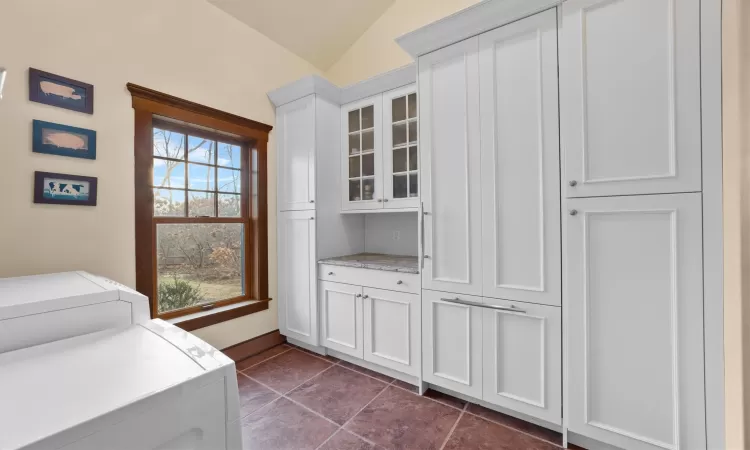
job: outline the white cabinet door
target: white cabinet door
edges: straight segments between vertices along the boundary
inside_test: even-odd
[[[383,93],[383,165],[384,207],[388,209],[419,208],[419,175],[418,110],[416,84],[413,84]]]
[[[342,139],[341,143],[342,155],[342,210],[360,210],[383,209],[382,138],[382,95],[378,95],[345,105],[341,107]]]
[[[315,96],[311,95],[281,106],[276,111],[276,127],[275,138],[277,143],[278,167],[278,201],[277,206],[279,211],[314,209],[315,193]]]
[[[315,211],[291,211],[280,213],[278,217],[278,275],[279,321],[280,332],[286,336],[313,345],[318,345],[318,319],[316,277]]]
[[[458,303],[454,300],[482,303],[481,297],[450,294],[441,292],[422,290],[423,376],[424,381],[476,398],[482,398],[482,308]]]
[[[557,26],[555,10],[549,10],[480,35],[479,49],[482,134],[482,176],[483,296],[560,306],[561,302],[560,245],[560,210],[557,67]]]
[[[580,197],[699,191],[701,187],[700,50],[700,0],[568,0],[562,4],[562,22],[560,36],[561,133],[565,167],[563,185],[568,197]]]
[[[321,326],[321,345],[358,358],[363,358],[363,329],[362,288],[358,286],[323,281],[319,281],[319,290]]]
[[[706,449],[704,386],[702,252],[702,224],[701,195],[695,193],[567,200],[565,220],[565,312],[568,324],[566,413],[571,431],[621,448],[634,449]]]
[[[478,42],[477,38],[471,38],[419,58],[419,84],[422,196],[424,204],[424,255],[423,288],[467,294],[482,295],[481,275],[481,206]]]
[[[483,400],[490,403],[556,424],[562,425],[562,361],[561,308],[523,303],[491,300],[492,306],[483,310]],[[493,306],[507,309],[492,309]]]
[[[363,288],[364,317],[364,359],[388,368],[416,376],[420,375],[421,361],[420,296],[416,295],[371,288]]]

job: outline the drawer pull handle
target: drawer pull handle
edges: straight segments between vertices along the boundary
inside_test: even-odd
[[[452,299],[446,298],[440,298],[441,301],[469,306],[479,307],[484,308],[517,313],[526,314],[526,311],[519,308],[513,305],[509,307],[505,307],[487,304],[469,301],[461,299],[457,297]]]
[[[334,272],[328,272],[329,277],[330,276],[333,276],[334,274]]]
[[[403,281],[402,280],[398,280],[396,284],[399,285],[403,284]]]

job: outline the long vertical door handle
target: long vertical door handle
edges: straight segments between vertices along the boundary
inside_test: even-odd
[[[424,222],[425,221],[424,216],[426,215],[424,212],[424,203],[420,202],[419,220],[420,222],[420,242],[422,258],[421,259],[421,269],[424,270],[424,256],[425,252],[424,245],[425,240],[424,239],[424,235],[425,231]]]

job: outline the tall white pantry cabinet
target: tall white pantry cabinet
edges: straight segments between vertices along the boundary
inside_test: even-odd
[[[279,329],[281,333],[302,343],[314,346],[319,345],[317,261],[322,258],[361,251],[355,243],[360,240],[357,219],[340,215],[339,195],[339,166],[329,161],[338,161],[339,155],[340,110],[335,93],[328,96],[312,94],[288,102],[283,96],[274,96],[273,100],[277,103],[275,136],[277,157],[277,229]],[[316,77],[313,82],[321,84],[315,88],[325,93],[336,88]]]
[[[708,340],[722,335],[703,316],[720,304],[720,293],[704,294],[708,248],[704,226],[716,227],[717,219],[705,214],[706,207],[715,212],[717,172],[703,169],[720,160],[720,143],[705,144],[715,122],[701,107],[713,104],[719,91],[700,76],[716,76],[702,61],[717,51],[701,24],[718,34],[714,0],[489,0],[397,39],[400,45],[418,60],[423,256],[422,286],[423,378],[428,383],[479,399],[525,419],[559,426],[570,440],[593,449],[606,445],[634,450],[721,448],[723,418],[706,414],[709,407],[716,413],[717,372],[706,366]]]

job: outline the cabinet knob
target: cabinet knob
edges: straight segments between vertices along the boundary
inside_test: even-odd
[[[369,296],[367,295],[362,295],[362,298],[365,299],[369,298]]]
[[[310,217],[309,220],[314,220],[314,217]]]
[[[383,202],[387,202],[390,200],[386,198],[387,199],[383,199]]]
[[[403,284],[403,281],[402,280],[398,280],[396,284],[399,285]]]
[[[310,200],[309,203],[314,203],[315,201],[314,200]]]
[[[329,277],[330,276],[334,275],[334,272],[328,272]]]
[[[423,258],[426,259],[430,259],[430,256],[428,255],[423,255]]]
[[[570,181],[569,182],[569,186],[574,187],[577,185],[577,181],[576,180],[572,180]]]
[[[362,297],[362,294],[357,294],[356,297],[358,298]]]
[[[382,200],[384,199],[377,199],[377,203],[378,201],[379,203],[384,201]]]
[[[573,209],[569,211],[569,214],[572,216],[576,216],[578,213],[578,211],[574,209]]]

